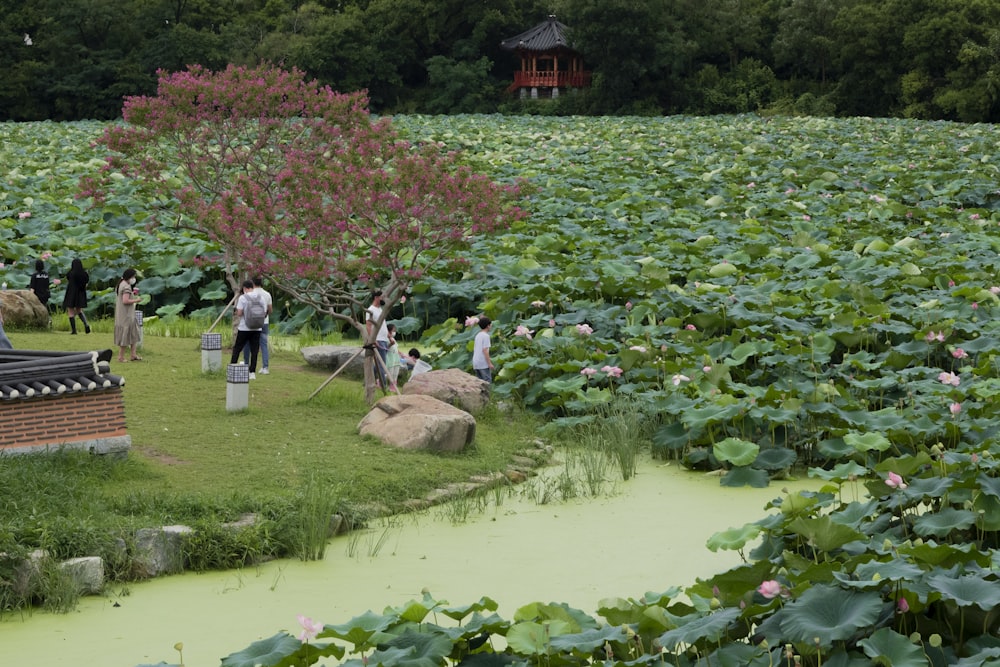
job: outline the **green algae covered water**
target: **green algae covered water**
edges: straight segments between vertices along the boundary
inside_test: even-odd
[[[183,642],[185,667],[218,667],[221,658],[282,630],[298,635],[298,613],[328,624],[341,624],[370,609],[377,611],[421,598],[423,589],[453,605],[471,603],[486,595],[500,603],[499,615],[510,619],[518,607],[531,602],[563,602],[593,615],[603,597],[640,597],[643,593],[687,585],[740,563],[736,552],[710,552],[704,544],[713,533],[762,518],[765,504],[783,492],[816,487],[815,481],[781,482],[764,489],[719,487],[718,478],[683,471],[674,466],[645,462],[631,481],[619,483],[606,496],[539,505],[528,492],[517,494],[455,526],[446,508],[434,508],[421,514],[381,520],[365,531],[332,539],[323,562],[278,561],[242,571],[172,576],[129,586],[127,595],[112,588],[103,597],[84,598],[76,611],[66,614],[5,615],[0,622],[0,663],[6,667],[117,667],[180,662],[173,645]]]

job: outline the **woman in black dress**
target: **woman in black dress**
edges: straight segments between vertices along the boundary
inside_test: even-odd
[[[80,258],[72,259],[71,268],[66,277],[67,281],[66,290],[63,305],[66,309],[69,319],[72,334],[77,334],[75,316],[79,316],[84,325],[86,333],[90,333],[91,329],[83,311],[87,304],[87,297],[86,288],[89,281],[89,273],[84,269]]]

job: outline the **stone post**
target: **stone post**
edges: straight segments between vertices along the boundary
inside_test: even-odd
[[[221,353],[222,343],[222,335],[218,333],[205,333],[201,335],[201,368],[203,373],[218,371],[222,369],[222,357]]]
[[[227,394],[226,409],[229,411],[238,411],[248,409],[249,379],[249,365],[239,363],[237,364],[229,364],[227,367]]]

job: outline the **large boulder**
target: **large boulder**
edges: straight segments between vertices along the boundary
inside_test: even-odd
[[[17,289],[19,290],[0,290],[0,308],[2,308],[5,328],[48,329],[50,322],[49,313],[46,307],[42,304],[31,290]]]
[[[310,366],[328,370],[332,372],[337,370],[346,365],[338,377],[342,377],[361,380],[364,378],[364,353],[356,354],[362,349],[358,346],[328,345],[321,345],[300,348],[305,362]]]
[[[490,384],[472,375],[458,369],[446,369],[444,370],[435,370],[412,376],[402,388],[402,393],[408,395],[421,395],[430,396],[473,414],[477,414],[490,403]]]
[[[459,452],[474,441],[476,425],[475,419],[469,413],[430,396],[418,395],[394,395],[381,398],[359,424],[358,429],[361,435],[371,435],[388,445],[404,449],[424,449],[434,451]]]

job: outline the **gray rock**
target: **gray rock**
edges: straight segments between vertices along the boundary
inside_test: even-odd
[[[104,588],[104,564],[102,558],[95,556],[70,559],[61,563],[60,567],[67,571],[76,583],[81,594],[99,594]]]
[[[477,414],[490,403],[490,384],[460,369],[446,369],[444,370],[435,370],[412,376],[402,389],[402,393],[408,395],[422,395],[431,396],[473,414]]]
[[[346,365],[338,377],[343,377],[362,380],[364,376],[364,352],[351,359],[361,348],[357,346],[327,345],[301,347],[301,352],[306,363],[310,366],[327,370],[332,372]]]
[[[0,291],[0,307],[2,307],[5,326],[15,328],[37,328],[48,329],[50,322],[49,313],[31,290],[23,289]]]
[[[136,563],[141,573],[149,578],[164,574],[180,573],[183,569],[182,535],[194,531],[190,527],[181,525],[158,528],[139,529],[136,533],[135,547],[136,553]]]
[[[386,396],[378,401],[369,413],[363,418],[358,427],[360,434],[373,436],[388,445],[404,449],[424,449],[434,451],[459,452],[474,441],[476,423],[471,414],[430,396],[418,395]]]

